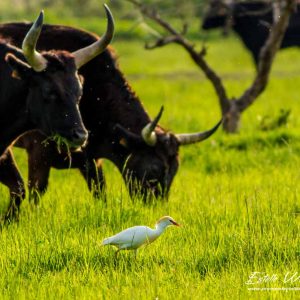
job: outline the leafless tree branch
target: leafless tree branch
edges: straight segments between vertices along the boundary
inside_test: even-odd
[[[159,39],[152,45],[146,44],[146,49],[152,49],[164,46],[171,43],[175,43],[182,46],[189,54],[192,59],[200,68],[211,82],[218,96],[220,105],[224,119],[224,129],[229,132],[235,132],[237,129],[241,113],[251,105],[264,90],[268,82],[270,72],[276,53],[280,46],[289,21],[289,17],[295,6],[297,0],[277,0],[272,5],[277,9],[274,13],[274,21],[270,28],[270,34],[260,54],[258,67],[256,75],[251,85],[240,97],[229,100],[224,86],[220,77],[209,65],[204,58],[206,53],[205,46],[199,53],[195,49],[195,45],[186,38],[178,31],[160,16],[158,12],[154,8],[150,8],[142,4],[137,0],[126,0],[135,5],[141,12],[145,16],[157,23],[168,35]]]
[[[158,12],[154,9],[150,9],[145,6],[136,0],[126,0],[135,5],[140,10],[142,14],[155,22],[161,26],[169,35],[159,39],[153,45],[146,44],[146,49],[153,49],[157,47],[161,47],[171,43],[175,43],[181,45],[189,54],[193,60],[201,69],[209,80],[211,81],[218,96],[222,111],[228,109],[229,104],[229,100],[224,86],[221,79],[213,69],[209,65],[204,58],[206,52],[204,48],[199,52],[195,51],[195,46],[189,41],[179,32],[173,27],[169,23],[162,19]]]
[[[154,49],[160,47],[162,47],[168,44],[173,43],[178,43],[178,41],[177,36],[169,36],[161,38],[160,38],[154,43],[150,45],[151,44],[147,43],[145,45],[145,49]]]

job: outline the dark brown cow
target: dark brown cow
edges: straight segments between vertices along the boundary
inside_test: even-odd
[[[166,131],[157,125],[158,120],[162,112],[151,122],[148,115],[116,64],[116,59],[111,49],[105,51],[99,56],[79,71],[85,78],[84,91],[80,107],[84,122],[89,132],[89,140],[84,152],[72,153],[71,167],[79,168],[86,179],[91,190],[94,186],[95,193],[99,193],[104,186],[104,179],[99,158],[105,158],[111,160],[119,169],[129,189],[132,197],[140,190],[144,199],[149,195],[157,197],[167,196],[178,167],[178,153],[180,145],[195,143],[203,140],[210,136],[217,128],[219,123],[213,129],[203,133],[189,134],[174,134]],[[40,144],[44,138],[38,132],[24,135],[19,142],[26,148],[29,156],[29,170],[30,188],[42,193],[46,190],[49,172],[51,167],[62,168],[68,168],[70,162],[67,154],[59,154],[55,146],[51,143],[47,146]],[[42,37],[37,47],[42,50],[51,47],[72,51],[76,48],[85,46],[90,43],[97,41],[98,37],[85,31],[64,26],[48,26],[43,27]],[[0,24],[0,35],[10,38],[13,43],[18,45],[27,29],[31,25],[20,23]]]
[[[78,147],[86,142],[88,134],[83,124],[79,110],[79,101],[82,94],[82,83],[77,73],[78,69],[103,51],[111,40],[113,31],[113,21],[112,16],[107,7],[106,8],[108,19],[108,30],[102,39],[86,47],[71,53],[64,50],[57,50],[40,53],[35,50],[36,43],[41,31],[43,20],[43,11],[22,40],[22,50],[3,42],[0,43],[0,160],[0,181],[8,185],[11,190],[12,200],[6,218],[11,219],[17,212],[25,189],[17,184],[21,177],[16,173],[15,166],[10,150],[5,150],[19,135],[29,130],[37,128],[48,136],[59,135],[72,147]],[[15,179],[16,187],[12,187],[11,179]]]
[[[251,53],[256,65],[258,64],[259,54],[269,35],[270,26],[273,22],[273,14],[272,5],[270,2],[262,1],[235,1],[211,0],[207,10],[203,19],[202,28],[206,30],[217,28],[224,28],[228,22],[232,25],[233,30],[238,34],[246,47]],[[281,48],[300,46],[300,4],[298,4],[297,8],[293,14],[291,14],[290,21],[282,41]]]

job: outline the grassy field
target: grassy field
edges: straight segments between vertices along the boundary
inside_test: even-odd
[[[173,184],[169,202],[146,205],[138,201],[133,203],[129,198],[126,189],[116,168],[109,161],[105,165],[108,188],[108,201],[106,205],[98,201],[94,201],[77,170],[56,171],[52,169],[49,190],[38,208],[31,207],[27,201],[23,202],[20,222],[3,229],[0,234],[0,298],[7,299],[226,299],[295,299],[300,297],[300,291],[249,291],[248,287],[273,288],[292,288],[300,286],[300,279],[287,280],[299,270],[300,246],[299,230],[300,222],[299,182],[300,150],[300,94],[300,52],[296,50],[288,50],[280,52],[272,72],[272,77],[267,90],[243,116],[240,134],[229,136],[220,130],[210,139],[202,144],[183,147],[180,152],[181,166]],[[143,50],[143,40],[118,38],[118,33],[114,42],[121,68],[151,115],[155,115],[161,105],[166,105],[161,124],[175,132],[195,131],[208,129],[218,121],[220,117],[217,99],[211,86],[182,50],[174,45],[154,51]],[[208,60],[222,76],[231,95],[238,95],[250,84],[254,71],[250,57],[235,38],[219,40],[214,37],[208,43]],[[127,227],[140,224],[152,226],[162,215],[170,215],[184,226],[180,228],[169,228],[157,242],[139,251],[137,260],[132,252],[123,252],[115,259],[113,248],[100,246],[102,239]],[[260,120],[264,115],[275,119],[281,108],[292,109],[287,126],[273,130],[263,131],[259,130]],[[252,280],[253,285],[246,284],[252,272],[260,272],[257,277],[277,275],[277,281],[259,283],[257,278]],[[15,150],[16,158],[25,179],[27,170],[25,154],[20,150]],[[5,211],[8,201],[8,190],[0,184],[0,211]],[[83,28],[91,28],[91,23],[82,24]]]

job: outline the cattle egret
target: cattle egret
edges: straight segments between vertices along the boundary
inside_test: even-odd
[[[139,247],[149,244],[156,240],[164,231],[167,227],[171,225],[180,226],[172,217],[168,216],[163,216],[165,217],[160,218],[156,224],[155,229],[145,226],[136,226],[128,228],[113,236],[107,238],[103,240],[102,245],[113,245],[118,248],[116,256],[120,250],[135,250],[136,252]]]

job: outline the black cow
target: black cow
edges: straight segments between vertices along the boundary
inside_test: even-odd
[[[223,27],[225,27],[227,22],[230,22],[234,31],[239,35],[246,47],[251,53],[256,65],[258,64],[260,50],[263,46],[268,38],[270,27],[273,21],[273,15],[272,4],[260,1],[252,1],[234,2],[230,5],[221,0],[215,0],[211,1],[203,19],[202,28],[206,30]],[[296,11],[291,15],[288,27],[282,41],[281,48],[300,46],[300,5],[298,5]]]
[[[113,29],[113,19],[107,7],[108,21],[108,30],[102,39],[86,47],[72,53],[59,50],[40,53],[35,50],[36,43],[42,28],[43,16],[43,11],[36,22],[27,30],[28,34],[22,40],[22,50],[3,42],[0,43],[0,159],[0,180],[11,188],[10,177],[15,175],[16,183],[21,179],[17,174],[13,175],[14,171],[14,164],[10,150],[4,151],[19,135],[29,130],[38,128],[48,136],[59,134],[71,147],[78,147],[86,142],[88,134],[83,124],[79,110],[79,101],[82,94],[82,84],[76,70],[92,59],[104,50],[112,37]],[[10,191],[13,196],[6,218],[10,218],[17,214],[19,205],[25,189],[19,186]]]
[[[162,112],[151,122],[149,117],[138,98],[132,90],[117,65],[113,51],[110,49],[105,51],[99,56],[79,71],[85,78],[84,91],[80,107],[84,122],[89,132],[89,138],[87,146],[83,152],[72,153],[70,161],[67,154],[60,154],[52,143],[47,146],[40,143],[44,138],[37,132],[24,135],[18,143],[27,149],[29,156],[29,170],[30,188],[42,193],[46,190],[50,168],[68,168],[70,163],[72,167],[79,168],[86,179],[90,189],[94,188],[95,193],[99,193],[104,187],[104,179],[99,158],[105,158],[111,160],[120,170],[132,196],[140,191],[144,199],[149,195],[156,197],[167,196],[178,167],[178,153],[180,145],[195,143],[203,140],[210,136],[217,128],[219,124],[207,132],[191,134],[173,134],[156,125]],[[72,51],[76,48],[81,47],[98,40],[95,35],[81,30],[63,26],[43,26],[42,36],[37,47],[42,50],[51,47]],[[0,35],[8,37],[18,46],[27,29],[31,25],[20,23],[0,24]]]

